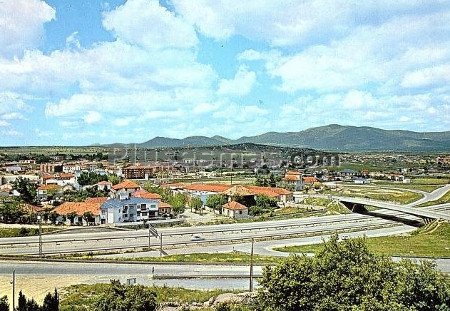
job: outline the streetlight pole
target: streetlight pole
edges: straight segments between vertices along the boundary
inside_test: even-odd
[[[41,215],[38,215],[37,218],[39,226],[39,257],[42,258],[42,220]]]
[[[151,224],[149,223],[148,239],[148,251],[150,251],[151,245]]]
[[[160,231],[159,235],[160,233],[160,257],[164,256],[163,255],[163,235]]]
[[[250,265],[250,274],[249,287],[249,291],[252,292],[253,292],[253,264],[254,246],[254,238],[252,238],[251,244],[251,248]]]
[[[12,279],[12,302],[13,310],[15,310],[15,269],[13,270]]]

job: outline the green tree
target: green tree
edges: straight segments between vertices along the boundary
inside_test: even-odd
[[[177,193],[169,198],[169,203],[172,207],[175,214],[180,214],[184,212],[186,204],[187,199],[186,195],[185,195],[181,193]]]
[[[108,180],[108,176],[106,175],[98,174],[94,172],[82,172],[78,178],[77,180],[80,186],[93,185],[101,181],[106,181]]]
[[[7,296],[2,296],[4,297],[0,297],[0,311],[9,311],[9,305],[8,301]]]
[[[270,187],[274,187],[278,186],[276,184],[276,180],[273,173],[270,173],[269,177],[268,184]]]
[[[21,203],[15,200],[10,201],[2,202],[0,204],[0,221],[6,223],[14,223],[19,222],[19,221],[24,214],[25,216],[25,212],[22,207]]]
[[[264,209],[272,209],[277,207],[277,201],[273,198],[269,197],[265,195],[258,195],[256,196],[255,197],[255,202],[257,207]]]
[[[141,285],[129,286],[122,285],[118,280],[112,280],[107,290],[99,298],[95,305],[95,310],[100,311],[153,311],[157,309],[156,295],[153,291]]]
[[[49,293],[45,296],[41,310],[42,311],[59,311],[59,296],[57,291],[56,288],[53,294]]]
[[[95,218],[92,212],[88,211],[83,213],[83,218],[88,224],[94,222],[95,220]]]
[[[218,210],[221,215],[222,213],[222,206],[227,203],[227,198],[223,195],[219,194],[209,195],[206,201],[206,206],[207,206],[215,210]]]
[[[432,310],[449,310],[450,302],[450,287],[441,274],[435,270],[433,264],[429,262],[423,262],[419,265],[406,261],[395,263],[391,259],[373,254],[368,249],[363,239],[355,239],[339,242],[336,235],[325,244],[325,248],[314,257],[300,256],[295,255],[290,257],[274,267],[268,267],[264,269],[259,296],[260,310],[283,311],[306,310],[375,310],[379,311],[398,310],[404,311],[409,310],[423,311]]]
[[[122,181],[121,177],[120,177],[115,174],[113,174],[108,176],[108,181],[112,183],[114,185],[118,184]]]
[[[196,211],[201,210],[203,206],[203,203],[199,197],[192,197],[189,203],[190,208],[195,210]]]
[[[25,202],[30,204],[34,204],[36,201],[36,185],[30,182],[30,179],[20,177],[14,181],[12,185],[13,185],[13,189],[14,189],[20,193],[20,198]]]
[[[66,215],[67,219],[71,220],[70,221],[70,224],[73,225],[74,223],[75,218],[77,217],[77,213],[75,212],[71,212]]]
[[[18,311],[27,311],[27,300],[24,294],[23,294],[21,290],[19,293],[18,300]]]
[[[52,224],[56,224],[57,218],[59,217],[58,213],[57,213],[54,211],[53,211],[49,213],[48,218]]]
[[[263,186],[264,182],[264,178],[259,175],[256,176],[255,185],[258,186]]]
[[[145,190],[151,193],[155,193],[159,194],[164,202],[170,202],[172,195],[170,190],[166,188],[161,187],[149,182],[146,182],[143,187],[144,189]]]

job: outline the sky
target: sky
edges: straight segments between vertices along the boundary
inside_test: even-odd
[[[23,145],[83,145],[120,142],[143,142],[156,136],[180,138],[193,135],[220,135],[232,138],[259,134],[270,131],[295,131],[335,123],[340,124],[420,131],[450,131],[450,0],[440,0],[160,0],[0,0],[0,146]]]

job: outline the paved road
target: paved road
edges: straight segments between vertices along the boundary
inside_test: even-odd
[[[193,227],[159,229],[163,236],[163,247],[184,247],[191,244],[212,243],[232,244],[253,238],[268,239],[282,239],[299,235],[314,235],[318,236],[335,232],[355,231],[368,230],[383,227],[387,228],[402,225],[396,221],[366,215],[352,214],[334,216],[314,217],[276,221]],[[123,249],[140,248],[148,246],[148,233],[146,229],[137,231],[98,233],[92,233],[87,238],[85,234],[69,234],[49,235],[43,237],[43,254],[50,254],[87,251],[97,251],[109,249]],[[38,254],[38,237],[27,237],[25,238],[18,238],[0,239],[0,250],[2,254]],[[156,238],[151,238],[152,247],[159,246],[160,241]],[[199,235],[205,240],[199,241],[190,241],[193,235]],[[384,211],[388,215],[396,215],[399,213]],[[412,220],[420,220],[412,216],[404,216]]]
[[[431,193],[423,192],[424,197],[416,201],[409,204],[407,205],[411,207],[419,205],[430,201],[434,201],[439,199],[443,196],[449,191],[450,191],[450,183],[446,185],[437,189]]]
[[[75,276],[87,283],[106,283],[113,279],[117,279],[124,283],[131,278],[136,278],[137,284],[150,285],[156,285],[179,286],[187,288],[202,289],[214,289],[218,288],[227,289],[248,289],[249,267],[244,265],[240,266],[232,265],[184,265],[150,264],[146,263],[138,264],[88,263],[42,262],[0,261],[0,276],[10,276],[15,268],[17,278],[31,277],[36,276],[42,277],[47,276],[73,277]],[[262,270],[262,266],[254,266],[254,277],[261,276]]]
[[[339,200],[341,202],[345,202],[357,204],[366,205],[372,206],[380,208],[387,209],[407,214],[417,216],[424,217],[432,219],[439,219],[446,220],[450,221],[450,213],[444,213],[433,211],[429,209],[420,208],[416,208],[398,204],[364,198],[354,197],[333,196],[333,199]]]

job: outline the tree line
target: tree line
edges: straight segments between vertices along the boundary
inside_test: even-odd
[[[39,305],[33,298],[29,299],[20,291],[18,297],[17,306],[14,311],[59,311],[59,295],[56,289],[55,289],[54,293],[48,293],[45,297],[42,305]],[[0,297],[0,311],[10,311],[10,305],[6,296]]]

